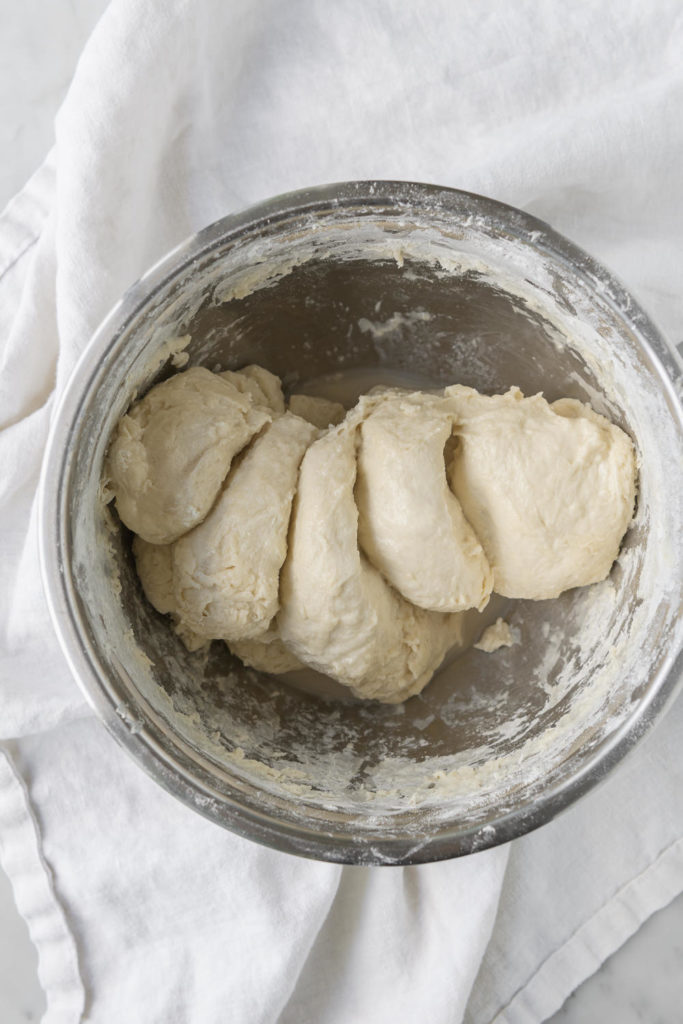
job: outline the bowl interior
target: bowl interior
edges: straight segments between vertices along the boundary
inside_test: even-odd
[[[316,202],[214,229],[197,239],[191,255],[167,263],[134,293],[106,328],[72,425],[63,484],[64,557],[75,621],[96,682],[89,688],[141,762],[165,784],[221,823],[285,849],[355,862],[428,859],[502,841],[544,820],[584,787],[627,728],[632,733],[659,691],[674,646],[680,572],[671,544],[680,507],[680,425],[662,374],[622,296],[596,278],[595,266],[540,225],[500,206],[453,193],[444,200],[417,194],[403,203],[371,197]],[[256,361],[281,376],[287,387],[347,400],[376,382],[440,386],[458,382],[492,394],[517,384],[525,393],[587,400],[630,432],[639,452],[640,474],[637,516],[608,581],[546,602],[494,602],[484,616],[471,615],[472,635],[501,613],[519,630],[520,644],[489,655],[471,648],[444,668],[421,695],[393,707],[322,697],[313,678],[266,677],[244,667],[217,641],[208,652],[189,654],[144,598],[131,561],[130,536],[101,498],[98,480],[113,425],[135,396],[175,370],[181,348],[190,362],[224,370]]]

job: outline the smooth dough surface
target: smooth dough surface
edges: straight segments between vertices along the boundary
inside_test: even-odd
[[[368,559],[405,598],[422,609],[453,613],[471,608],[484,609],[491,595],[493,576],[483,550],[447,482],[444,449],[453,432],[454,418],[443,398],[417,391],[400,397],[389,393],[361,424],[356,490],[359,518],[359,542]]]
[[[501,395],[484,396],[472,389],[456,385],[445,390],[456,417],[459,442],[452,455],[449,470],[451,486],[484,549],[494,573],[494,592],[510,598],[553,599],[565,590],[597,582],[607,577],[634,512],[635,490],[635,458],[633,444],[624,432],[581,402],[565,398],[550,405],[540,394],[526,399],[516,387]]]
[[[255,405],[250,395],[241,393],[231,382],[201,367],[192,367],[155,386],[120,419],[109,453],[107,470],[118,513],[125,525],[150,543],[165,544],[174,540],[202,521],[208,512],[228,472],[233,458],[272,417],[272,412],[263,405]]]
[[[350,687],[354,695],[396,703],[420,691],[438,667],[448,649],[462,637],[460,617],[425,611],[409,604],[397,594],[359,551],[357,538],[358,516],[354,498],[358,425],[373,403],[362,403],[339,425],[310,446],[302,462],[290,538],[290,549],[281,577],[281,610],[277,619],[283,641],[303,662]]]
[[[173,581],[176,611],[185,626],[199,635],[233,641],[256,638],[266,630],[279,608],[279,574],[287,552],[287,534],[300,463],[306,449],[318,434],[317,428],[288,411],[267,426],[236,465],[208,516],[201,524],[178,540],[173,547]]]

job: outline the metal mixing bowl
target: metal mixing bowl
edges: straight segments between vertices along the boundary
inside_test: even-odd
[[[609,273],[543,223],[513,208],[464,192],[408,183],[364,182],[329,186],[280,197],[206,228],[163,260],[128,292],[99,329],[75,371],[55,415],[43,476],[41,544],[45,583],[54,623],[75,677],[111,733],[149,774],[181,800],[224,827],[271,846],[311,857],[360,864],[410,864],[450,857],[505,842],[545,822],[604,777],[643,734],[670,698],[681,672],[681,573],[680,556],[682,420],[671,379],[675,363],[652,323]],[[441,671],[421,695],[398,707],[327,699],[244,668],[217,642],[208,653],[187,654],[164,619],[144,600],[131,558],[130,536],[101,498],[100,475],[112,428],[135,396],[175,370],[184,334],[191,363],[226,369],[259,362],[299,389],[348,389],[404,375],[431,387],[460,382],[490,393],[516,384],[525,392],[585,399],[631,433],[640,463],[638,513],[608,581],[546,602],[513,602],[503,608],[522,642],[489,655],[472,648]]]

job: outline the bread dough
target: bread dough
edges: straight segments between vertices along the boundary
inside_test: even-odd
[[[499,617],[496,622],[489,626],[485,629],[477,642],[473,645],[475,649],[488,653],[492,653],[503,647],[510,647],[519,641],[509,624],[503,618]]]
[[[330,426],[339,424],[345,417],[345,409],[341,404],[321,397],[301,394],[290,395],[288,406],[290,411],[303,418],[321,429],[325,429]]]
[[[443,398],[419,392],[405,395],[388,394],[361,424],[356,490],[359,518],[358,538],[365,555],[404,598],[421,608],[451,613],[471,608],[483,609],[488,602],[494,578],[483,550],[447,482],[444,449],[452,435],[455,418]]]
[[[170,614],[174,621],[174,629],[188,650],[194,652],[206,646],[212,638],[193,632],[179,614],[175,597],[174,586],[173,545],[153,545],[138,537],[134,537],[133,548],[137,571],[146,597],[156,610],[163,614]],[[302,668],[302,664],[285,646],[281,640],[275,623],[271,623],[270,627],[256,640],[232,641],[228,646],[246,665],[270,674],[279,674]]]
[[[319,433],[316,427],[288,411],[267,426],[232,470],[221,493],[207,517],[201,524],[178,540],[173,547],[173,582],[176,612],[186,627],[196,634],[233,641],[256,638],[265,632],[279,608],[279,574],[287,552],[287,533],[300,462],[308,446]]]
[[[262,672],[281,673],[309,666],[348,686],[355,695],[395,704],[422,690],[450,648],[463,644],[465,608],[483,609],[492,590],[505,596],[544,599],[607,576],[634,511],[636,469],[633,445],[627,435],[589,407],[569,398],[548,404],[540,394],[526,399],[517,388],[491,398],[457,384],[438,394],[377,387],[346,415],[339,404],[310,396],[291,396],[286,413],[280,380],[259,366],[216,374],[194,367],[154,387],[118,424],[107,462],[107,490],[113,490],[121,519],[137,533],[132,547],[145,595],[157,610],[172,617],[176,631],[190,651],[222,638],[244,663]],[[474,645],[488,652],[517,639],[500,618]]]
[[[279,635],[277,627],[273,626],[268,632],[257,639],[232,642],[228,645],[232,653],[241,659],[244,664],[257,670],[270,674],[282,674],[292,671],[301,669],[305,667],[302,663],[286,646]]]
[[[173,583],[172,545],[153,545],[136,535],[133,540],[133,552],[135,559],[137,572],[147,599],[160,614],[175,614],[175,601]]]
[[[202,521],[208,512],[228,472],[233,458],[274,415],[265,405],[255,405],[250,395],[241,393],[231,382],[201,367],[192,367],[155,386],[120,419],[109,453],[107,469],[109,485],[115,496],[117,511],[124,524],[144,539],[155,544],[168,544]]]
[[[357,537],[358,515],[354,498],[358,429],[363,418],[375,405],[365,400],[344,421],[310,446],[301,466],[287,558],[281,576],[281,610],[277,620],[283,641],[303,662],[350,687],[355,695],[395,704],[420,691],[438,667],[449,647],[460,640],[463,631],[460,616],[424,611],[408,603],[393,590],[359,550]]]
[[[189,651],[197,651],[209,642],[207,637],[196,634],[183,623],[177,616],[175,597],[173,585],[173,545],[153,545],[136,535],[133,541],[133,551],[136,563],[136,569],[146,597],[156,610],[163,614],[170,614],[174,621],[174,629]]]
[[[624,432],[581,402],[565,398],[550,405],[540,394],[526,399],[516,387],[501,395],[485,396],[457,384],[444,390],[454,411],[459,442],[452,455],[449,470],[451,486],[484,549],[494,573],[494,592],[510,598],[553,599],[565,590],[597,582],[608,575],[634,511],[635,491],[635,460],[633,444]]]
[[[280,379],[263,367],[253,364],[244,367],[237,371],[222,371],[219,376],[233,384],[241,393],[249,395],[254,403],[258,405],[263,405],[270,409],[277,415],[283,414],[285,410],[285,403]]]

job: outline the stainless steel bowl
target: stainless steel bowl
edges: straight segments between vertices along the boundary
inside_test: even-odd
[[[672,385],[675,363],[651,321],[607,271],[545,224],[517,210],[476,195],[411,183],[361,182],[328,186],[287,195],[211,225],[170,254],[127,293],[101,326],[74,372],[55,417],[43,475],[41,544],[45,585],[54,623],[75,677],[111,733],[149,774],[180,799],[222,826],[278,849],[323,859],[360,864],[410,864],[455,856],[508,841],[546,822],[604,777],[647,730],[671,696],[681,672],[681,411]],[[522,643],[489,656],[471,649],[440,673],[422,695],[399,707],[328,700],[242,667],[216,642],[208,653],[189,655],[142,596],[130,555],[130,537],[104,502],[98,484],[111,429],[134,397],[172,371],[182,335],[190,335],[189,362],[227,369],[258,361],[283,377],[288,385],[340,387],[407,374],[424,384],[465,383],[491,393],[517,384],[526,392],[586,399],[629,431],[639,450],[640,478],[637,516],[609,580],[549,602],[517,602],[504,609]]]

